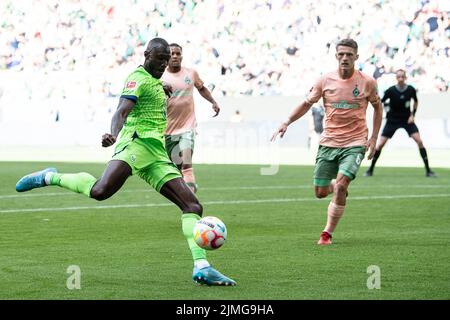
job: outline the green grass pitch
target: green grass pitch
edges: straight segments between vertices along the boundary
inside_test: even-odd
[[[50,187],[19,194],[14,191],[15,183],[22,175],[47,167],[46,163],[3,163],[0,168],[0,299],[259,299],[450,299],[450,169],[436,169],[439,178],[425,178],[423,168],[377,168],[372,178],[361,177],[365,167],[350,187],[346,212],[334,235],[334,245],[320,248],[316,243],[325,223],[329,199],[314,199],[312,183],[313,167],[282,166],[276,175],[260,175],[261,166],[233,165],[195,165],[199,188],[198,196],[204,206],[204,214],[220,217],[228,227],[228,240],[222,248],[207,254],[212,265],[238,282],[237,287],[209,287],[196,285],[191,281],[192,265],[191,256],[181,230],[180,211],[137,177],[130,178],[121,191],[109,200],[98,202],[57,187]],[[62,172],[86,171],[98,176],[103,172],[104,164],[59,163],[55,166]],[[81,289],[70,290],[65,286],[70,275],[66,268],[75,264],[81,269]],[[368,269],[373,264],[380,268],[381,289],[367,289]]]

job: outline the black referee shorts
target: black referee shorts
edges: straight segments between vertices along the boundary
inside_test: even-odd
[[[407,121],[390,121],[388,120],[385,125],[382,132],[381,136],[387,137],[388,138],[392,138],[397,129],[402,128],[406,130],[409,136],[410,136],[415,133],[419,132],[418,128],[414,122],[408,124]]]

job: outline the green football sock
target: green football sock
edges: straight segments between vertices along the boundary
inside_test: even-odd
[[[200,219],[200,215],[193,213],[183,213],[182,216],[182,227],[183,233],[186,238],[193,257],[194,261],[202,259],[206,259],[206,251],[197,245],[194,240],[193,229],[196,222]]]
[[[50,185],[56,185],[78,193],[81,193],[89,197],[90,197],[90,192],[97,180],[96,178],[89,174],[84,172],[73,174],[66,174],[54,173],[50,180]]]

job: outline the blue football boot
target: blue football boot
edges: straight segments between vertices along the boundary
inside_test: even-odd
[[[193,275],[192,277],[195,282],[201,284],[205,284],[209,286],[235,286],[237,282],[225,276],[210,266],[200,269],[194,267]]]
[[[58,171],[54,168],[49,168],[33,173],[32,173],[23,177],[17,182],[16,187],[16,191],[21,192],[23,192],[31,190],[35,188],[43,187],[47,185],[45,182],[45,175],[49,172],[56,172]]]

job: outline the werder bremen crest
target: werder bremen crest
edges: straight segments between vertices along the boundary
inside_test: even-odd
[[[353,92],[353,96],[356,97],[358,96],[360,92],[357,86],[357,84],[356,84],[354,89]]]
[[[184,82],[188,85],[190,85],[192,81],[187,75],[184,80]]]

